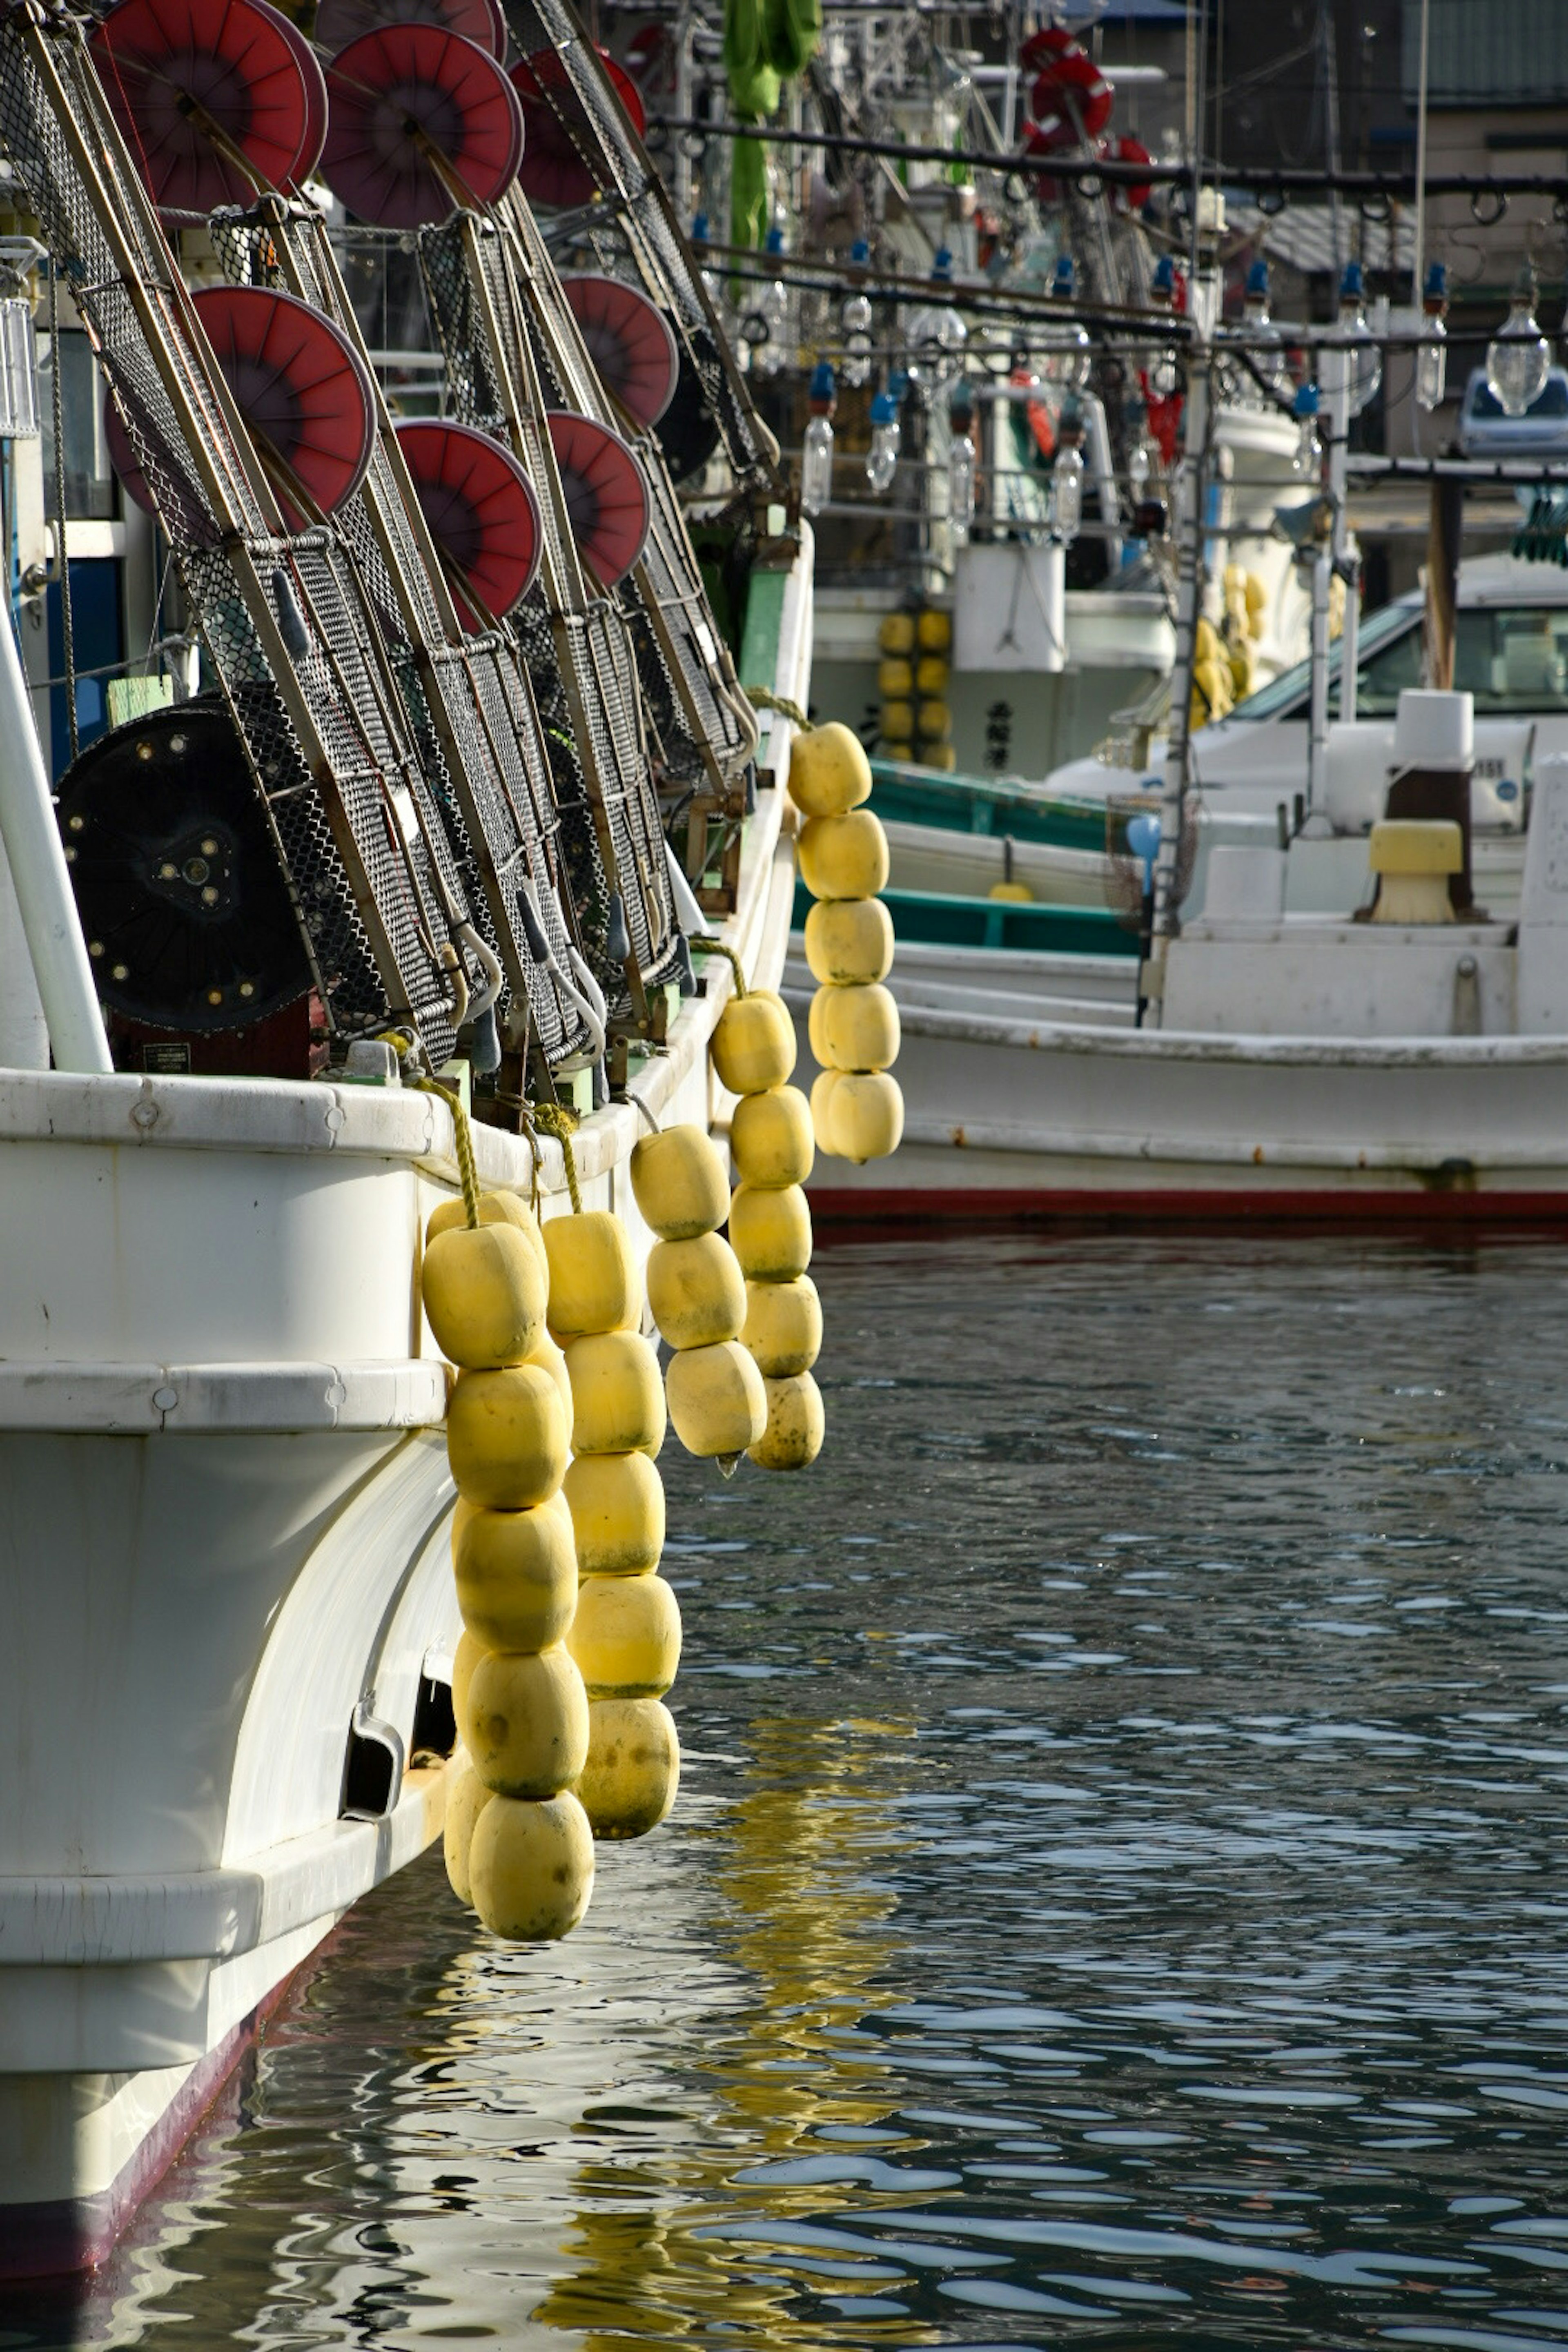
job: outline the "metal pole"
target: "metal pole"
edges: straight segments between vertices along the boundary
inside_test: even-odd
[[[1331,532],[1331,558],[1345,586],[1345,604],[1342,636],[1341,681],[1341,719],[1352,722],[1357,715],[1358,677],[1359,601],[1354,568],[1346,562],[1349,548],[1347,480],[1350,373],[1355,360],[1346,350],[1323,351],[1321,357],[1329,394]]]
[[[1430,0],[1422,0],[1420,21],[1415,206],[1415,234],[1412,299],[1418,306],[1423,299],[1425,239],[1424,210],[1427,145],[1429,29]]]
[[[83,1074],[110,1074],[113,1066],[71,887],[9,607],[0,620],[0,826],[57,1069]]]
[[[1190,712],[1196,628],[1204,591],[1203,553],[1210,392],[1208,352],[1194,350],[1188,364],[1184,430],[1185,446],[1177,590],[1176,637],[1163,788],[1160,839],[1156,861],[1151,964],[1140,991],[1157,1008],[1162,1003],[1166,949],[1180,927],[1176,881],[1183,844],[1190,761]]]

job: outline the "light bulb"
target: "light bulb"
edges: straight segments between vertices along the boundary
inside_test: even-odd
[[[744,322],[742,332],[752,350],[752,372],[767,378],[778,375],[791,355],[788,349],[791,318],[789,291],[781,274],[768,280],[760,290],[756,305]],[[781,257],[784,250],[783,230],[775,226],[768,231],[765,250],[770,257]]]
[[[1314,382],[1299,387],[1295,397],[1294,409],[1299,429],[1298,442],[1292,463],[1297,475],[1314,483],[1321,479],[1322,450],[1318,429],[1320,401],[1319,389]]]
[[[1345,354],[1348,415],[1353,418],[1362,414],[1379,391],[1382,380],[1382,353],[1368,328],[1363,303],[1363,282],[1361,266],[1354,261],[1346,264],[1341,281],[1340,332],[1352,347]]]
[[[831,363],[820,360],[814,369],[809,386],[810,418],[805,432],[802,465],[801,509],[808,515],[816,515],[826,505],[831,496],[834,442],[832,417],[835,403],[835,378]]]
[[[1520,274],[1506,323],[1487,348],[1486,383],[1507,416],[1518,418],[1526,415],[1545,388],[1550,366],[1550,348],[1534,318],[1535,284],[1532,273],[1528,268]]]
[[[955,545],[966,543],[972,530],[975,513],[976,451],[971,430],[973,411],[967,404],[955,404],[951,412],[952,436],[948,462],[949,514]]]
[[[871,404],[871,436],[866,467],[868,485],[875,495],[883,496],[891,488],[898,463],[901,438],[898,404],[889,392],[877,393]]]
[[[1053,486],[1052,527],[1055,535],[1068,543],[1076,538],[1081,523],[1084,466],[1078,442],[1078,421],[1069,412],[1063,415],[1060,440],[1052,471]]]
[[[873,308],[868,296],[858,286],[845,298],[840,314],[845,350],[842,372],[845,383],[854,387],[863,386],[869,378]],[[866,239],[856,239],[851,249],[851,267],[862,270],[869,261],[869,245]]]
[[[1267,262],[1259,259],[1252,264],[1247,275],[1244,304],[1244,328],[1249,357],[1259,376],[1273,394],[1283,396],[1289,390],[1283,336],[1272,321]],[[1263,404],[1255,383],[1244,378],[1243,399],[1253,407]]]
[[[1447,341],[1444,319],[1447,304],[1446,268],[1441,263],[1434,262],[1428,269],[1423,300],[1424,320],[1415,360],[1415,397],[1422,409],[1429,412],[1440,405],[1446,395]]]
[[[1163,402],[1173,396],[1180,382],[1178,355],[1173,346],[1167,346],[1154,356],[1146,371],[1149,392],[1156,399]],[[1163,256],[1157,263],[1151,284],[1150,297],[1152,308],[1170,313],[1174,310],[1176,286],[1174,267],[1169,256]]]

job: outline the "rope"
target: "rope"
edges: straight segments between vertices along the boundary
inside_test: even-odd
[[[562,1150],[565,1175],[574,1214],[582,1214],[583,1207],[571,1135],[579,1123],[577,1115],[558,1102],[535,1105],[533,1116],[537,1127],[558,1140]]]
[[[688,947],[694,952],[722,955],[729,962],[733,975],[735,995],[742,998],[748,992],[743,967],[739,954],[724,941],[699,935],[693,935],[688,939]]]
[[[55,478],[64,671],[71,760],[74,763],[79,752],[79,726],[77,704],[73,616],[67,548],[67,483],[63,426],[62,354],[58,325],[58,271],[51,257],[49,274],[49,318]]]
[[[811,725],[808,716],[795,701],[760,688],[744,686],[742,689],[755,709],[775,712],[784,717],[802,731],[809,731]]]
[[[469,1118],[459,1096],[441,1084],[433,1076],[416,1068],[411,1076],[407,1066],[419,1049],[415,1040],[403,1032],[386,1032],[383,1041],[391,1045],[404,1066],[404,1083],[414,1089],[436,1096],[447,1105],[452,1116],[456,1152],[468,1228],[475,1229],[480,1225],[479,1192]]]

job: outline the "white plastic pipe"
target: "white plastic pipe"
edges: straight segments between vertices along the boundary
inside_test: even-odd
[[[110,1074],[113,1067],[69,879],[10,614],[0,614],[0,825],[57,1068],[75,1073]]]

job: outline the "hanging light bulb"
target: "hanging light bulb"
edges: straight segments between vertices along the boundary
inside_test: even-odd
[[[1298,425],[1298,445],[1292,460],[1293,469],[1298,476],[1316,484],[1321,478],[1322,450],[1319,431],[1320,394],[1317,383],[1310,382],[1299,386],[1295,396],[1294,412]]]
[[[840,313],[845,349],[842,373],[845,383],[852,387],[862,387],[869,378],[873,309],[861,284],[845,298]],[[869,243],[864,238],[857,238],[851,247],[851,267],[863,271],[870,260]]]
[[[1430,412],[1442,404],[1446,394],[1447,341],[1444,320],[1447,305],[1446,268],[1439,262],[1433,262],[1427,270],[1423,298],[1424,322],[1416,352],[1415,394],[1421,409]]]
[[[693,216],[691,241],[700,266],[700,282],[710,302],[717,310],[721,304],[721,290],[716,276],[707,265],[707,252],[710,236],[710,221],[707,213],[700,211]]]
[[[944,299],[916,310],[909,321],[910,373],[911,381],[937,387],[951,383],[960,371],[968,340],[967,326],[949,299]],[[951,295],[953,280],[952,254],[945,245],[935,255],[931,274],[931,284],[944,298]]]
[[[1175,394],[1180,379],[1178,357],[1174,345],[1168,345],[1152,360],[1146,372],[1150,392],[1156,400],[1164,401]],[[1151,305],[1156,310],[1173,314],[1176,292],[1175,268],[1171,257],[1163,255],[1156,265],[1151,283]]]
[[[968,383],[962,382],[953,390],[950,404],[951,436],[948,465],[949,516],[955,547],[967,543],[974,521],[977,457],[972,432],[974,413],[973,397]]]
[[[1370,332],[1365,314],[1362,266],[1353,260],[1346,264],[1341,280],[1339,332],[1350,346],[1345,361],[1349,417],[1359,416],[1376,395],[1382,382],[1382,351]]]
[[[883,496],[891,488],[899,459],[901,436],[898,404],[889,390],[877,392],[871,403],[871,436],[866,467],[868,485],[875,495]]]
[[[1040,360],[1038,372],[1042,380],[1067,395],[1081,391],[1089,381],[1091,363],[1091,349],[1088,333],[1077,320],[1067,320],[1060,328],[1052,327],[1050,345]],[[1076,301],[1076,268],[1071,256],[1064,253],[1057,260],[1049,299],[1070,308]]]
[[[827,361],[818,361],[813,371],[808,390],[810,417],[805,432],[802,466],[801,507],[807,515],[816,516],[827,504],[831,495],[834,444],[833,415],[836,404],[835,371]]]
[[[1551,352],[1534,317],[1536,288],[1533,271],[1528,267],[1520,272],[1506,322],[1488,346],[1485,380],[1506,416],[1525,416],[1546,386]]]
[[[1081,524],[1084,466],[1079,443],[1083,430],[1077,404],[1070,403],[1063,407],[1058,426],[1058,446],[1053,467],[1052,533],[1068,544],[1076,538]]]
[[[1247,276],[1244,301],[1244,329],[1249,357],[1271,393],[1283,397],[1290,390],[1282,334],[1272,322],[1268,263],[1260,257],[1253,261]],[[1255,384],[1249,404],[1261,405]]]
[[[792,354],[789,351],[791,313],[789,293],[781,270],[762,286],[755,306],[742,324],[742,334],[752,352],[752,372],[765,378],[778,375]],[[784,254],[784,230],[776,224],[767,231],[764,253],[776,262]]]

